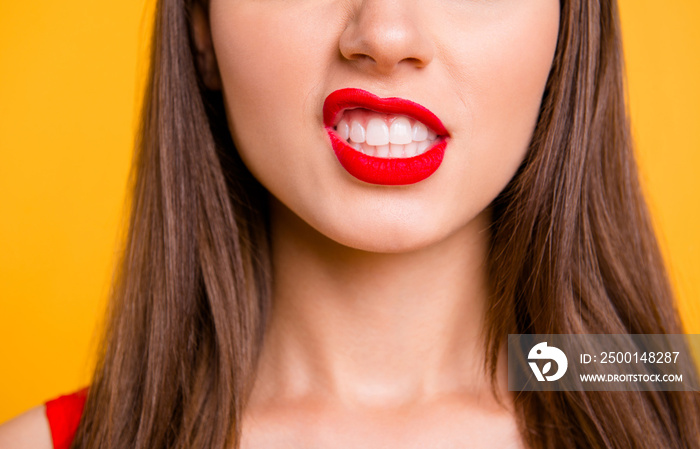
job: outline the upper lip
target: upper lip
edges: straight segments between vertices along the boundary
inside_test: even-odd
[[[382,98],[364,90],[355,88],[344,88],[332,92],[325,100],[323,108],[324,126],[331,128],[335,126],[337,121],[344,110],[355,108],[363,108],[381,113],[402,115],[412,118],[421,122],[438,135],[447,136],[448,132],[438,117],[425,107],[410,100],[394,97]]]

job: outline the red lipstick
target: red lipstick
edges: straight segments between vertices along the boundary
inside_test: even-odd
[[[426,108],[412,101],[395,97],[381,98],[361,89],[345,88],[333,92],[326,98],[323,108],[324,125],[329,135],[334,152],[340,163],[351,175],[367,183],[385,185],[408,185],[424,180],[436,171],[442,162],[449,134],[440,120]],[[437,135],[435,143],[423,153],[416,156],[403,158],[390,158],[371,156],[356,150],[347,143],[334,129],[344,110],[361,108],[380,113],[401,115],[420,121]]]

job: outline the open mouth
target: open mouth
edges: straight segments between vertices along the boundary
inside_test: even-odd
[[[425,107],[411,101],[399,98],[381,98],[361,89],[341,89],[333,92],[327,97],[323,107],[324,121],[334,151],[341,165],[353,176],[368,183],[388,185],[404,185],[418,182],[433,174],[441,164],[449,135],[439,119]]]
[[[382,158],[409,158],[424,154],[437,140],[437,134],[421,122],[403,115],[384,114],[362,108],[344,110],[339,123],[333,128],[346,143],[357,151],[367,155]]]

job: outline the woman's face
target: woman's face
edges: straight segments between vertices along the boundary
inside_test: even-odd
[[[211,35],[233,139],[247,167],[278,201],[319,232],[344,245],[370,251],[395,252],[412,250],[437,242],[464,228],[488,206],[513,176],[526,153],[537,120],[539,107],[555,50],[559,23],[559,0],[212,0],[210,7]],[[447,141],[442,161],[432,175],[413,177],[408,185],[386,185],[375,159],[410,158],[417,146],[382,147],[385,132],[398,122],[390,138],[417,142],[424,135],[415,109],[387,111],[375,101],[359,106],[351,98],[350,109],[341,110],[324,125],[324,103],[331,93],[345,88],[360,89],[381,98],[396,97],[416,103],[434,113],[447,131],[436,139]],[[337,156],[329,136],[340,120],[355,128],[356,141],[373,134],[374,147],[358,147],[373,158],[351,154],[351,159],[362,167],[348,171]],[[379,184],[363,175],[379,169]],[[420,160],[402,170],[415,171],[427,162]],[[390,152],[411,147],[408,155]],[[408,121],[406,134],[399,129]]]

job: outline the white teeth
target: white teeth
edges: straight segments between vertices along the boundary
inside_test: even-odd
[[[431,146],[432,142],[433,141],[428,140],[424,140],[424,141],[418,143],[417,152],[417,154],[422,154],[427,148]]]
[[[405,144],[404,152],[404,156],[407,157],[411,157],[415,156],[418,148],[418,143],[416,142],[412,142],[406,145]]]
[[[359,122],[353,121],[350,128],[349,137],[351,141],[357,143],[361,143],[365,142],[365,130]]]
[[[385,145],[389,144],[389,130],[387,125],[382,119],[374,117],[370,119],[367,125],[366,141],[370,145],[378,146]]]
[[[404,145],[409,143],[413,140],[412,137],[412,130],[410,122],[407,118],[403,117],[399,117],[394,120],[389,131],[389,141],[393,144],[399,144]]]
[[[422,123],[404,116],[389,115],[369,112],[365,110],[347,110],[345,117],[340,120],[335,128],[339,137],[346,141],[355,150],[369,156],[381,158],[412,158],[425,152],[437,141],[437,135]]]
[[[406,145],[392,143],[389,145],[390,149],[390,157],[395,158],[400,158],[404,156],[404,149]]]
[[[426,126],[423,123],[418,122],[413,126],[413,130],[412,140],[418,142],[423,141],[427,139],[429,134]]]
[[[349,138],[350,132],[350,128],[346,120],[341,120],[337,126],[337,129],[338,133],[343,140],[347,140]]]
[[[422,154],[433,145],[434,141],[428,140],[418,142],[413,141],[407,145],[391,144],[375,146],[371,145],[366,142],[361,143],[353,142],[349,142],[350,146],[357,151],[367,155],[382,158],[410,158]]]
[[[380,145],[376,146],[376,156],[382,158],[388,158],[390,155],[390,148],[388,144],[384,144],[386,145]]]

